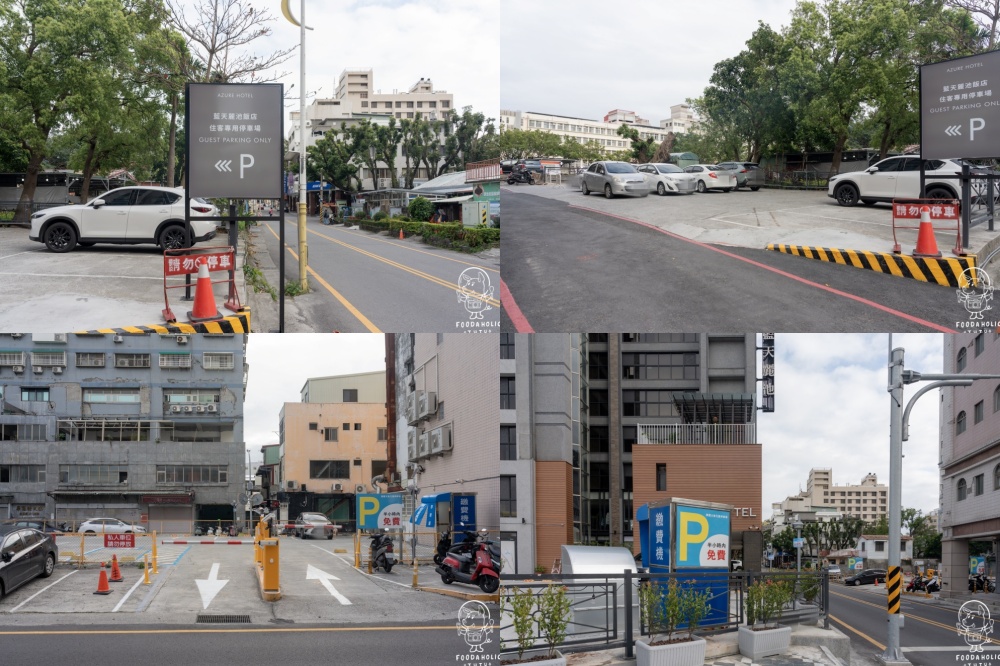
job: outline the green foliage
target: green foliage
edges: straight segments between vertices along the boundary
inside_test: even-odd
[[[538,609],[539,613],[537,621],[540,635],[544,638],[549,645],[548,657],[553,658],[555,654],[556,646],[560,645],[565,639],[567,626],[571,617],[570,600],[567,594],[567,587],[560,585],[549,585],[538,599]]]
[[[424,197],[419,196],[411,202],[407,208],[407,214],[416,221],[425,221],[429,220],[434,211],[434,206],[431,201]]]
[[[261,271],[246,261],[243,266],[244,276],[245,282],[251,286],[255,293],[268,293],[275,302],[277,299],[277,292],[275,288],[268,284]]]
[[[686,589],[682,590],[681,597],[681,610],[683,621],[687,625],[689,639],[693,640],[695,631],[708,612],[712,589],[708,588],[699,592],[694,586],[696,581],[690,580]]]
[[[514,631],[518,648],[518,660],[522,659],[524,651],[530,649],[535,644],[533,610],[535,603],[534,595],[531,589],[514,587],[506,587],[501,598],[501,613],[506,611],[511,614]]]
[[[766,627],[773,618],[776,622],[781,616],[784,606],[792,601],[795,592],[793,582],[767,579],[765,580],[757,580],[749,586],[745,604],[748,626],[753,626],[759,622]]]
[[[307,172],[311,178],[331,183],[335,188],[350,192],[356,189],[352,183],[352,179],[357,179],[358,171],[358,166],[352,161],[355,156],[354,142],[340,138],[347,136],[346,124],[342,122],[340,130],[331,130],[327,132],[312,146],[307,147]]]
[[[638,131],[633,127],[627,124],[623,124],[618,127],[617,132],[618,135],[631,141],[631,147],[630,160],[640,163],[650,162],[656,150],[658,143],[654,137],[650,137],[646,139],[641,138]]]
[[[639,591],[639,601],[640,613],[649,631],[651,642],[655,641],[657,635],[666,633],[666,639],[670,641],[679,624],[683,621],[684,613],[682,590],[676,579],[670,579],[665,586],[650,580],[641,584]]]
[[[389,218],[389,214],[384,211],[380,210],[374,214],[372,219],[378,221],[384,220]]]
[[[289,280],[285,285],[285,295],[292,298],[307,292],[303,290],[301,282]]]

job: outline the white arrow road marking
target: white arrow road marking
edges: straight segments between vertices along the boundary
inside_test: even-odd
[[[329,593],[334,597],[343,605],[352,605],[351,601],[337,591],[329,580],[341,580],[335,576],[317,568],[310,564],[307,567],[307,580],[319,580]]]
[[[203,609],[207,609],[215,597],[229,581],[228,579],[219,580],[218,575],[220,563],[213,563],[210,573],[207,579],[195,579],[203,604]]]

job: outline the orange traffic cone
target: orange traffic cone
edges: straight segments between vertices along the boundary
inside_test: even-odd
[[[207,265],[203,260],[199,264],[195,296],[192,311],[188,313],[189,320],[195,322],[217,319],[219,316],[214,300],[211,280]]]
[[[924,205],[920,207],[921,217],[916,248],[912,256],[917,257],[941,257],[942,255],[937,246],[930,217],[930,206]]]
[[[111,590],[108,581],[107,575],[105,569],[101,568],[99,576],[99,580],[98,589],[93,594],[107,595],[111,593]]]
[[[874,587],[879,587],[879,580],[877,577],[875,578]]]
[[[109,579],[110,582],[121,582],[124,580],[119,567],[116,554],[113,556],[111,570],[111,575]]]
[[[404,235],[402,227],[401,227],[399,231],[399,240],[404,240]]]

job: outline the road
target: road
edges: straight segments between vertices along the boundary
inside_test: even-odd
[[[502,194],[506,227],[502,265],[503,330],[524,332],[717,330],[722,331],[777,330],[788,332],[953,331],[970,317],[958,301],[955,289],[761,250],[704,243],[620,216],[577,208],[566,202],[504,189]]]
[[[901,606],[905,624],[900,633],[900,642],[905,657],[916,666],[942,666],[960,663],[964,666],[984,666],[1000,662],[1000,637],[994,632],[992,641],[978,659],[972,656],[970,648],[956,631],[957,613],[955,609],[919,601],[904,594]],[[870,586],[854,588],[831,582],[831,624],[850,636],[854,647],[859,653],[870,656],[884,651],[887,638],[886,627],[887,618],[884,586],[879,592]]]
[[[432,247],[413,237],[403,240],[342,227],[322,225],[316,217],[308,220],[309,263],[309,281],[313,293],[300,301],[307,310],[306,317],[315,331],[365,332],[408,331],[461,332],[469,330],[470,314],[458,299],[456,291],[460,275],[467,269],[481,268],[495,287],[499,282],[499,259],[481,255],[473,255]],[[286,241],[286,280],[298,281],[298,258],[297,223],[293,218],[285,222]],[[493,311],[486,311],[477,329],[496,333],[499,329],[499,298],[493,297]],[[269,254],[278,265],[279,222],[264,222]]]

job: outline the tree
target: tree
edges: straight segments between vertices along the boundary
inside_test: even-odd
[[[865,533],[876,535],[888,535],[888,517],[884,515],[877,520],[872,522],[865,523]]]
[[[329,181],[334,188],[349,192],[353,190],[351,179],[357,178],[358,166],[352,162],[354,155],[352,151],[351,143],[340,139],[339,136],[346,133],[346,126],[342,123],[340,130],[329,130],[314,145],[307,148],[307,172],[312,174],[313,179]]]
[[[355,160],[367,168],[373,182],[373,190],[376,186],[377,160],[378,143],[376,127],[372,120],[365,118],[351,126],[344,126],[345,138],[350,141],[352,154]],[[361,187],[359,180],[359,188]]]
[[[415,174],[422,162],[425,166],[428,177],[433,177],[432,157],[435,165],[439,152],[439,145],[434,127],[430,121],[417,112],[415,119],[411,120],[403,120],[406,124],[402,139],[402,143],[406,161],[406,168],[405,179],[407,189],[412,188]]]
[[[396,124],[396,118],[390,117],[388,125],[374,125],[374,143],[376,159],[379,159],[385,163],[390,173],[392,188],[398,188],[399,184],[395,166],[395,161],[400,143],[403,137],[402,128]]]
[[[618,127],[617,132],[618,135],[631,141],[631,159],[639,163],[649,162],[655,152],[657,144],[655,137],[651,136],[645,139],[642,139],[639,132],[633,127],[627,124],[623,124]]]
[[[492,138],[496,132],[492,118],[488,119],[480,112],[473,112],[471,107],[464,107],[461,115],[454,109],[450,110],[438,124],[445,137],[443,159],[438,170],[438,175],[444,174],[451,168],[461,169],[469,162],[479,161],[499,155],[499,143]],[[498,155],[489,155],[487,148],[494,144]]]
[[[998,41],[998,27],[1000,27],[1000,0],[947,0],[950,6],[967,13],[970,17],[981,29],[982,50],[989,51],[996,49]]]

